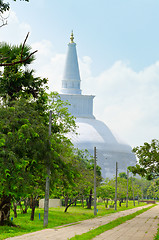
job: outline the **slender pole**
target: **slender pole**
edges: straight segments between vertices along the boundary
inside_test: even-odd
[[[153,178],[153,199],[155,199],[155,182]]]
[[[94,215],[97,215],[96,201],[96,147],[94,147]]]
[[[48,225],[48,220],[49,204],[49,195],[50,179],[50,165],[48,160],[47,169],[47,175],[46,180],[45,193],[44,208],[44,220],[43,225],[44,227]],[[50,111],[49,118],[49,136],[51,136],[51,129],[52,115],[52,111]]]
[[[133,198],[133,203],[135,207],[135,205],[134,192],[133,181],[133,177],[131,177],[132,182],[132,186]]]
[[[116,175],[115,188],[115,210],[117,210],[117,183],[118,169],[118,162],[116,162]]]
[[[128,207],[128,187],[129,175],[129,170],[127,168],[127,194],[126,203],[126,207]]]

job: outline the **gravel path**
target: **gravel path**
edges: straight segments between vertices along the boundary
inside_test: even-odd
[[[9,240],[61,240],[65,240],[69,239],[77,234],[81,234],[87,232],[92,229],[96,228],[120,217],[128,215],[133,213],[141,209],[146,208],[151,205],[147,205],[145,206],[139,207],[119,212],[104,216],[105,217],[99,217],[92,219],[82,221],[77,223],[73,225],[63,227],[63,226],[57,228],[51,229],[46,229],[36,232],[31,233],[16,237],[8,238],[6,239]],[[134,221],[135,223],[137,220],[137,224],[133,224],[133,220],[127,221],[130,223],[123,224],[118,227],[113,229],[106,232],[103,234],[109,233],[108,237],[102,234],[95,238],[93,239],[103,239],[112,240],[121,239],[120,236],[122,236],[122,240],[132,239],[139,240],[143,239],[146,240],[152,240],[151,235],[156,234],[157,230],[157,223],[159,223],[157,218],[156,217],[159,213],[159,206],[157,206],[153,208],[135,218]],[[139,238],[135,237],[131,238],[125,238],[126,231],[128,233],[127,234],[131,232],[133,237],[135,232],[142,232],[136,229],[143,228],[142,235],[143,236],[143,230],[145,235],[144,236],[148,236],[148,238]],[[118,235],[117,233],[115,238],[112,232],[116,233],[120,232]],[[139,224],[140,220],[142,220],[140,226]],[[124,229],[121,227],[125,225]],[[124,230],[119,231],[120,228]],[[130,232],[129,230],[130,228],[131,230]],[[141,236],[141,234],[138,235]],[[112,231],[111,233],[109,232]],[[151,232],[152,234],[149,233]]]

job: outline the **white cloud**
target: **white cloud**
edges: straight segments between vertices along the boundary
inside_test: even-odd
[[[49,82],[49,87],[51,91],[57,91],[59,92],[61,88],[61,83],[62,85],[61,81],[63,76],[63,72],[65,60],[65,54],[56,54],[55,57],[52,57],[50,63],[47,67]]]
[[[45,39],[39,42],[32,43],[31,47],[33,48],[31,49],[38,50],[38,52],[39,56],[44,57],[51,57],[52,53],[52,49],[53,47],[51,42]]]
[[[50,91],[57,91],[59,92],[61,88],[61,81],[63,74],[64,65],[65,59],[65,54],[58,54],[54,52],[52,43],[50,41],[46,40],[41,40],[43,41],[37,42],[32,44],[32,48],[35,50],[39,50],[38,51],[36,55],[36,60],[33,66],[36,70],[36,73],[38,76],[48,78],[49,82],[49,87]]]
[[[97,77],[91,80],[93,81],[96,92],[96,96],[94,110],[96,116],[101,119],[105,121],[108,126],[116,131],[120,135],[130,143],[134,146],[135,145],[142,144],[146,141],[149,141],[153,138],[159,138],[159,128],[158,124],[159,112],[159,99],[158,95],[159,89],[159,64],[158,62],[153,65],[146,68],[142,71],[138,73],[134,72],[130,67],[125,64],[121,62],[116,62],[111,68],[105,71]]]

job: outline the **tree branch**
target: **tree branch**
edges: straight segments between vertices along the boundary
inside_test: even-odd
[[[17,64],[22,63],[26,61],[34,54],[39,50],[37,50],[33,52],[27,57],[25,59],[14,62],[10,63],[1,63],[0,66],[13,66]]]
[[[22,47],[21,56],[20,60],[22,60],[22,56],[25,44],[29,35],[29,31],[23,43]]]
[[[13,66],[17,64],[26,62],[30,57],[38,51],[39,50],[36,50],[30,54],[29,53],[29,57],[28,55],[25,59],[22,59],[23,51],[27,40],[29,35],[29,31],[23,43],[22,47],[21,56],[19,61],[17,61],[10,63],[0,63],[0,67],[5,66],[3,67],[8,66]],[[2,61],[6,59],[6,57],[4,57],[0,59],[0,61]]]
[[[2,23],[1,22],[0,28],[6,25],[7,25],[7,21],[6,18],[5,18],[1,16],[0,15],[0,19]]]
[[[2,57],[0,60],[1,61],[2,61],[8,58],[9,57]]]
[[[4,17],[2,13],[0,13],[0,20],[2,23],[0,26],[0,28],[6,25],[7,25],[7,20],[9,17],[9,13],[7,17]]]

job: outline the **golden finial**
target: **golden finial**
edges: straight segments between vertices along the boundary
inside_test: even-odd
[[[74,43],[73,39],[74,41],[73,30],[70,37],[71,42],[70,40],[70,43]]]

